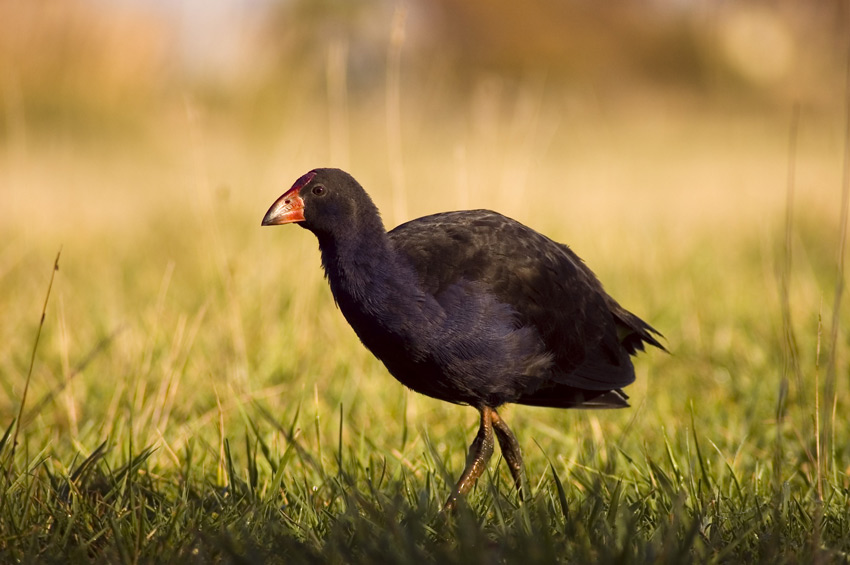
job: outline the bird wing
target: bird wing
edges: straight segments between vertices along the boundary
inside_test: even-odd
[[[567,388],[594,391],[606,391],[625,386],[634,381],[634,371],[628,355],[645,342],[660,346],[649,333],[655,330],[618,305],[604,290],[600,282],[580,258],[565,245],[558,243],[512,219],[486,209],[435,214],[407,222],[390,231],[389,236],[393,246],[409,259],[419,276],[423,290],[437,296],[457,284],[472,282],[474,287],[485,289],[516,312],[516,323],[536,330],[547,351],[553,356],[555,366],[543,388],[548,389],[562,385]],[[536,396],[539,380],[536,389],[527,391],[529,396]],[[628,342],[621,343],[621,335],[627,336]]]

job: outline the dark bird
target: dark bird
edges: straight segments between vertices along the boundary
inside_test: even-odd
[[[662,334],[610,298],[595,275],[571,249],[516,221],[492,211],[476,210],[440,213],[409,221],[387,232],[373,201],[353,177],[339,169],[316,169],[305,174],[267,210],[261,225],[296,223],[317,235],[325,274],[338,307],[365,346],[384,363],[391,374],[405,386],[436,399],[473,406],[480,412],[480,428],[468,454],[466,468],[445,505],[449,508],[476,483],[493,452],[495,434],[521,497],[521,452],[517,440],[496,409],[507,403],[560,408],[618,408],[628,406],[623,388],[636,379],[630,358],[648,344],[664,350],[656,337]]]

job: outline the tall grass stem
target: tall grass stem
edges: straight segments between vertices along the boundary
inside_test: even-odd
[[[56,272],[59,270],[59,261],[61,254],[61,246],[55,259],[43,305],[38,326],[35,337],[26,379],[24,385],[14,432],[10,449],[9,462],[7,469],[7,481],[10,477],[14,463],[15,452],[18,442],[19,433],[22,427],[26,400],[30,384],[39,343],[46,316],[46,312]]]
[[[407,216],[407,201],[403,160],[401,126],[401,57],[405,36],[405,26],[407,14],[407,7],[403,3],[397,5],[392,22],[390,41],[388,47],[386,93],[387,150],[391,181],[393,206],[393,224],[395,225],[405,220]]]

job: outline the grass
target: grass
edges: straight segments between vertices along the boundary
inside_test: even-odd
[[[496,460],[454,517],[439,514],[477,427],[476,412],[407,393],[362,347],[334,307],[322,277],[314,239],[301,229],[259,229],[262,212],[296,176],[329,160],[325,109],[301,101],[271,132],[255,135],[195,109],[155,120],[148,141],[73,143],[28,136],[25,144],[8,139],[1,158],[12,212],[0,227],[0,423],[0,562],[310,562],[453,563],[654,562],[846,562],[850,551],[850,493],[846,386],[848,329],[839,324],[836,342],[829,337],[833,318],[848,319],[846,300],[833,312],[841,178],[841,135],[832,117],[801,112],[788,173],[789,116],[650,106],[636,109],[564,111],[535,88],[515,94],[489,92],[474,107],[442,114],[428,98],[401,101],[404,115],[393,165],[403,167],[406,204],[394,202],[382,116],[355,110],[343,115],[351,138],[333,144],[385,211],[387,224],[442,209],[485,206],[502,210],[571,245],[588,261],[615,297],[665,333],[672,355],[650,352],[636,360],[638,381],[628,389],[634,407],[613,412],[573,412],[510,406],[504,413],[523,447],[532,498],[520,505],[505,465]],[[836,357],[835,403],[825,397],[828,354]],[[56,274],[42,326],[39,315],[52,274]],[[792,334],[799,372],[789,372]],[[789,176],[795,194],[785,227]],[[50,271],[60,245],[59,271]]]

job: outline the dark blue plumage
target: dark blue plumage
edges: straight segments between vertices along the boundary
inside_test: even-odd
[[[337,169],[317,169],[301,177],[267,212],[263,225],[297,222],[317,236],[327,279],[339,308],[366,347],[376,355],[399,381],[416,391],[444,401],[474,405],[482,414],[482,428],[472,450],[485,451],[488,433],[492,453],[492,425],[504,451],[514,451],[510,466],[519,487],[520,454],[513,435],[494,410],[504,403],[557,407],[623,407],[626,397],[620,389],[635,380],[630,356],[648,344],[664,349],[654,336],[659,332],[623,308],[605,292],[594,274],[570,249],[509,218],[486,210],[441,213],[406,222],[387,233],[372,200],[351,176]],[[471,453],[471,461],[449,504],[474,483],[488,456]]]

